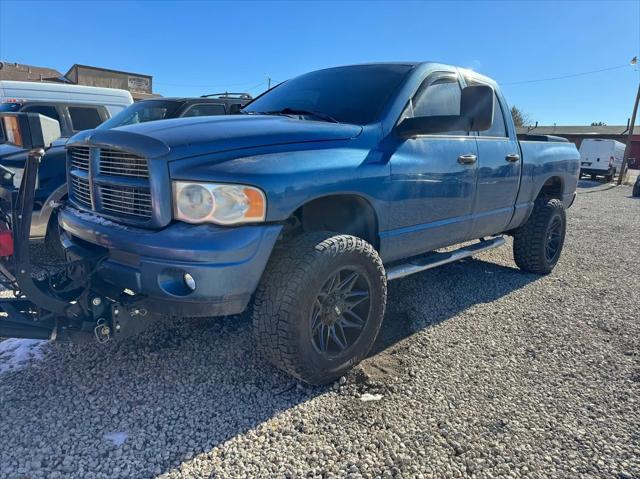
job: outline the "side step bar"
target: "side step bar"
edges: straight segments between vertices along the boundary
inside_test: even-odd
[[[406,263],[393,266],[387,269],[387,280],[393,280],[463,259],[478,253],[499,247],[505,244],[505,239],[502,237],[496,237],[485,240],[481,240],[477,243],[449,252],[434,252],[427,255],[416,258]]]

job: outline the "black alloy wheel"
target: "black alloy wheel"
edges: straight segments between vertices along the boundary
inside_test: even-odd
[[[347,267],[337,271],[324,283],[314,302],[310,317],[311,337],[317,352],[329,358],[333,358],[342,354],[350,348],[357,341],[368,321],[371,309],[370,298],[370,286],[366,276],[353,268]]]

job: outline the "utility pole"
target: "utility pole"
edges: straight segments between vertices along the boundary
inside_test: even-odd
[[[632,116],[630,121],[626,144],[625,151],[624,150],[623,160],[617,182],[617,186],[621,185],[626,172],[629,157],[631,150],[631,142],[634,131],[635,123],[638,107],[640,100],[640,83],[639,81],[638,89],[633,110]],[[631,60],[631,64],[637,64],[637,57],[635,57]]]
[[[268,77],[268,90],[271,89],[271,77]]]

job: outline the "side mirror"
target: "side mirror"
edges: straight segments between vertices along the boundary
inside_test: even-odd
[[[475,85],[466,87],[462,90],[460,106],[460,115],[446,115],[406,118],[396,128],[396,133],[404,139],[426,134],[434,134],[455,131],[484,131],[491,128],[493,119],[493,101],[494,93],[493,88],[487,85]]]
[[[43,115],[36,113],[21,113],[0,113],[0,128],[2,132],[3,141],[23,148],[29,150],[41,148],[47,148],[57,139],[61,136],[60,126],[58,121]]]
[[[411,138],[419,135],[434,134],[452,131],[470,131],[470,123],[465,117],[453,115],[454,116],[436,116],[405,118],[396,128],[396,133],[402,138]]]

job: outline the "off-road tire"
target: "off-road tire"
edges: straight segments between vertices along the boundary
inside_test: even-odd
[[[634,184],[634,186],[632,192],[632,196],[635,197],[640,197],[640,181],[636,181]]]
[[[384,315],[387,293],[386,275],[381,259],[373,247],[361,238],[329,232],[310,232],[286,241],[275,248],[255,295],[253,315],[253,331],[258,350],[270,363],[291,375],[310,384],[325,384],[336,380],[366,357],[376,338]],[[358,268],[369,284],[370,297],[369,316],[356,341],[344,351],[344,356],[332,359],[324,358],[314,347],[309,324],[312,306],[320,290],[335,270],[350,266]]]
[[[552,271],[560,257],[566,233],[566,216],[564,207],[561,201],[557,199],[543,199],[536,200],[533,211],[525,224],[515,230],[513,234],[513,250],[515,262],[520,269],[539,274],[547,274]],[[550,260],[545,253],[549,229],[557,217],[561,222],[561,232],[559,248],[554,258]]]

